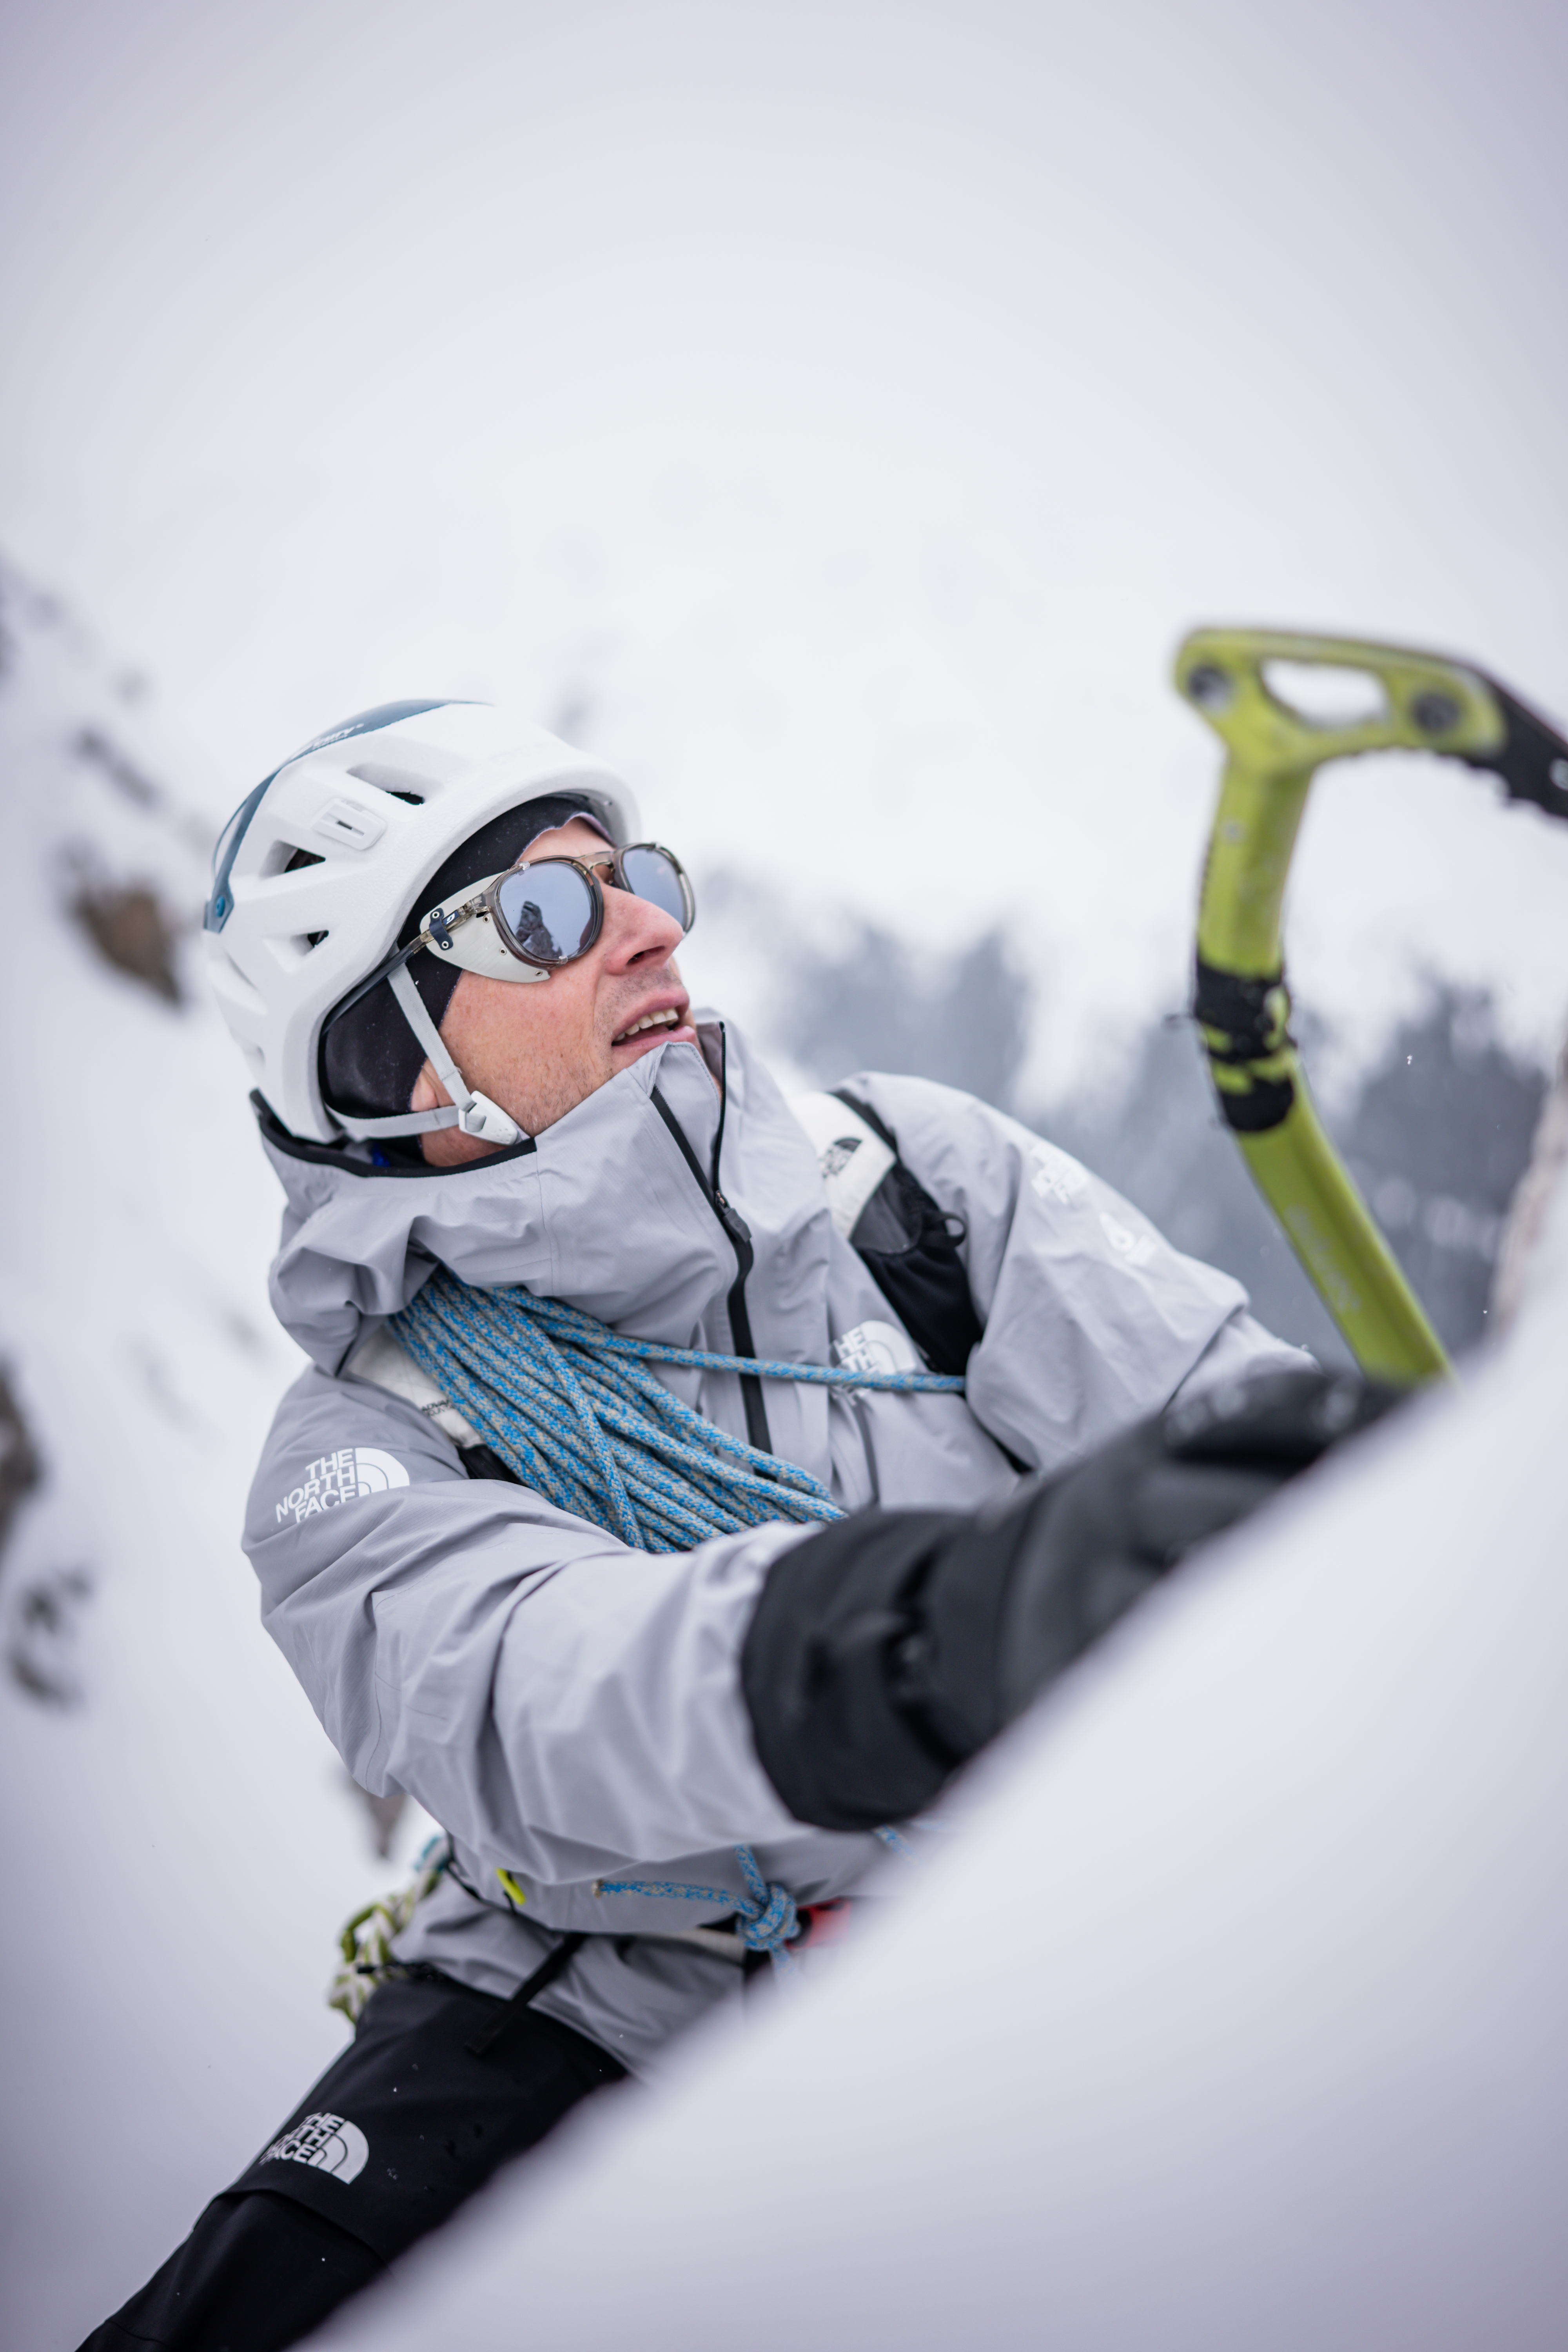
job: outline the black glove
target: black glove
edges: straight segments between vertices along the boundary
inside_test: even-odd
[[[1194,1547],[1244,1517],[1337,1441],[1381,1416],[1400,1394],[1353,1376],[1302,1370],[1227,1384],[1140,1424],[1073,1468],[1022,1491],[998,1514],[864,1511],[785,1553],[768,1576],[742,1652],[742,1680],[760,1758],[780,1797],[797,1819],[837,1831],[860,1831],[910,1817],[931,1804],[947,1779],[1065,1670]]]

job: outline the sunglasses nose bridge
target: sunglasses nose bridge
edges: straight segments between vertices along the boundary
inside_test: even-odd
[[[694,898],[688,877],[674,855],[657,844],[635,844],[617,853],[616,863],[616,885],[676,923],[682,937],[689,930],[695,913]]]
[[[644,953],[654,929],[662,935],[666,926],[674,923],[678,938],[684,936],[685,926],[664,905],[623,877],[612,881],[607,873],[604,877],[603,929],[613,931],[616,943],[633,945],[634,952]],[[668,940],[666,951],[672,951],[677,940]]]

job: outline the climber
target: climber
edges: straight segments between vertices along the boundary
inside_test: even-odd
[[[1378,1407],[1359,1381],[1331,1378],[1258,1326],[1236,1281],[1183,1255],[1079,1162],[982,1101],[921,1079],[869,1073],[793,1106],[734,1026],[691,1006],[675,959],[696,910],[679,860],[644,838],[626,785],[583,754],[487,705],[408,702],[366,713],[310,743],[249,794],[219,844],[205,924],[215,992],[251,1070],[261,1139],[288,1201],[271,1298],[310,1363],[278,1409],[245,1528],[267,1624],[363,1789],[414,1796],[447,1833],[391,1946],[349,1962],[355,2039],[150,2284],[89,2342],[262,2352],[297,2341],[595,2088],[654,2071],[674,2037],[767,1967],[809,1978],[819,1933],[899,1868],[950,1779],[1194,1544],[1235,1521]]]

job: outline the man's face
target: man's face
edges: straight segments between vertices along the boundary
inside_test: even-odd
[[[543,1131],[639,1056],[671,1040],[695,1041],[687,996],[672,957],[683,935],[673,917],[625,891],[605,887],[602,931],[587,954],[552,971],[547,983],[513,983],[463,971],[440,1026],[442,1037],[469,1086],[500,1105],[529,1136]],[[605,839],[592,825],[575,819],[531,842],[522,863],[564,855],[588,862],[607,853]],[[495,1148],[454,1129],[424,1136],[424,1157],[434,1166],[454,1166],[485,1156]],[[415,1111],[446,1105],[450,1098],[426,1061],[410,1099]],[[628,1034],[647,1015],[667,1013],[676,1019]]]

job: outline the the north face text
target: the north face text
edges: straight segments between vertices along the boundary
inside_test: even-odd
[[[290,1518],[298,1526],[310,1516],[368,1496],[409,1485],[408,1472],[400,1461],[382,1450],[363,1447],[347,1447],[309,1464],[305,1480],[276,1504],[276,1520],[280,1524]]]

